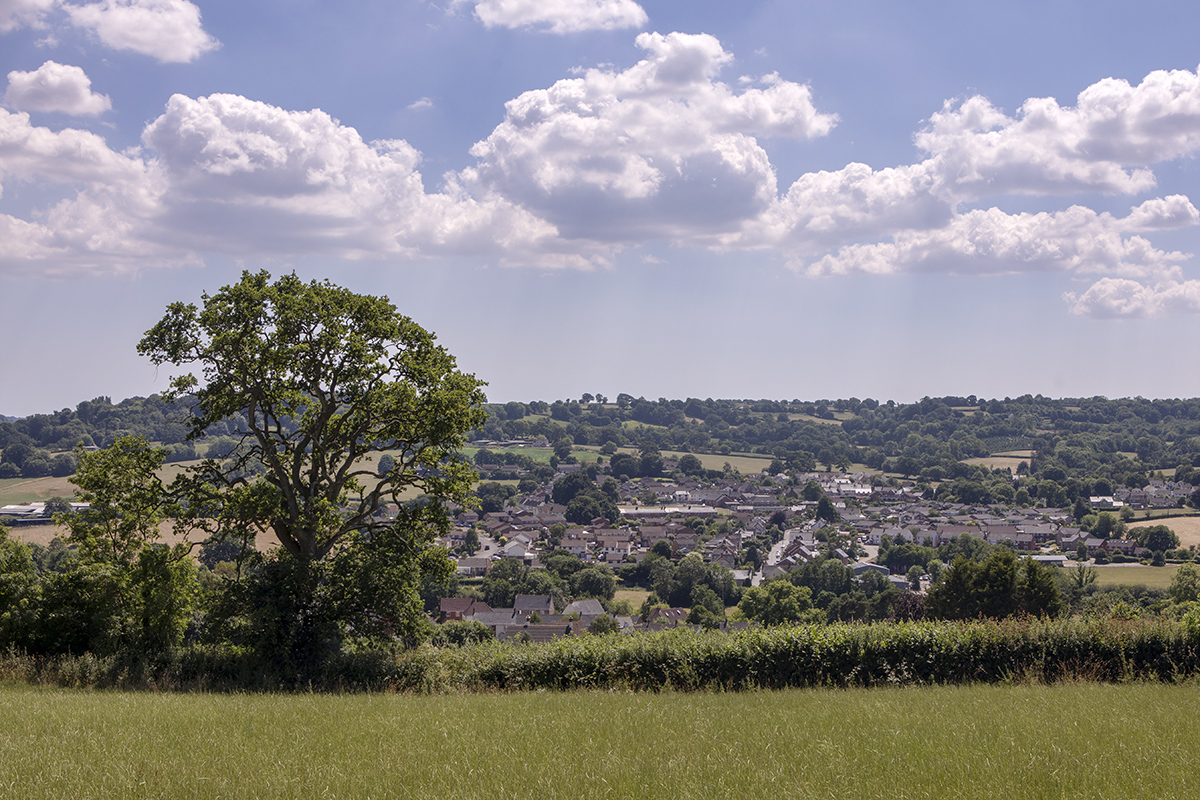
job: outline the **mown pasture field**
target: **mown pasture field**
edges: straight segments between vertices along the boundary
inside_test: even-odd
[[[1151,525],[1165,525],[1175,532],[1183,547],[1200,546],[1200,515],[1195,516],[1183,516],[1151,519],[1129,523],[1129,527],[1134,529]]]
[[[989,470],[1002,469],[1010,469],[1015,475],[1020,464],[1024,461],[1028,467],[1028,459],[1014,456],[993,454],[987,457],[980,457],[965,459],[962,463],[977,466],[983,466]]]
[[[0,506],[45,501],[57,496],[69,498],[73,497],[76,487],[69,483],[69,478],[47,476],[39,478],[16,478],[0,479]]]
[[[1050,686],[1022,685],[687,694],[665,693],[551,692],[431,696],[377,695],[196,694],[96,692],[11,686],[0,688],[0,795],[24,798],[189,797],[315,798],[671,798],[1030,798],[1057,797],[1178,798],[1200,796],[1195,742],[1200,735],[1200,685],[1104,684]]]
[[[1168,589],[1179,565],[1170,563],[1160,567],[1149,566],[1138,564],[1122,564],[1120,565],[1107,565],[1095,567],[1097,575],[1097,585],[1101,586],[1120,585],[1144,585],[1151,588]]]

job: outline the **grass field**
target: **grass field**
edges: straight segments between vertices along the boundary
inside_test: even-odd
[[[1128,523],[1130,528],[1136,528],[1160,524],[1165,525],[1175,532],[1179,538],[1182,546],[1186,547],[1195,546],[1200,547],[1200,516],[1160,518]]]
[[[57,496],[69,498],[74,495],[75,487],[68,482],[68,478],[43,477],[30,479],[14,478],[0,480],[0,506],[44,501]]]
[[[772,458],[735,454],[727,455],[703,453],[694,454],[706,469],[721,470],[726,462],[744,474],[758,474],[771,463]],[[663,450],[662,454],[664,458],[678,459],[687,453],[681,451]]]
[[[1200,735],[1200,689],[1197,685],[985,686],[833,691],[827,690],[717,694],[540,693],[452,696],[344,695],[226,695],[88,692],[7,687],[0,690],[0,795],[25,798],[173,797],[340,798],[841,798],[1038,798],[1049,797],[1182,798],[1200,795],[1194,743]]]
[[[1096,567],[1097,575],[1097,584],[1101,586],[1116,585],[1145,585],[1152,588],[1168,589],[1174,575],[1178,568],[1179,564],[1168,564],[1161,567],[1157,567],[1134,564],[1110,565]]]
[[[1020,457],[1004,455],[992,455],[987,457],[964,459],[962,463],[983,466],[990,470],[1009,468],[1015,475],[1019,465],[1024,461],[1028,466],[1028,459]]]
[[[55,537],[65,541],[69,535],[69,531],[65,526],[51,525],[39,525],[9,528],[9,538],[47,547]],[[167,519],[158,526],[162,543],[173,545],[184,540],[184,536],[174,534],[173,521]],[[266,552],[279,546],[279,542],[273,534],[268,533],[257,536],[256,546],[261,552]],[[195,545],[207,538],[205,534],[196,532],[186,538]]]
[[[645,601],[651,592],[643,589],[619,589],[615,592],[614,601],[628,600],[633,606],[636,611]]]

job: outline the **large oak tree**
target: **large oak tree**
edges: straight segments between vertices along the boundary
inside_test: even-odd
[[[235,421],[237,445],[225,458],[209,459],[187,471],[175,485],[190,512],[189,523],[219,539],[238,538],[249,543],[257,533],[271,533],[281,542],[288,579],[277,614],[332,620],[359,633],[373,629],[395,632],[412,625],[420,610],[414,577],[433,537],[449,526],[441,502],[469,500],[473,469],[458,455],[466,432],[484,422],[482,382],[458,370],[454,359],[425,329],[397,311],[387,298],[358,294],[324,281],[304,282],[293,274],[272,281],[267,272],[244,273],[238,282],[204,297],[201,306],[174,302],[137,347],[157,365],[167,364],[198,369],[173,378],[168,397],[190,403],[189,438],[201,438],[211,427]],[[387,454],[392,467],[381,475],[376,460]],[[416,492],[433,502],[405,503]]]

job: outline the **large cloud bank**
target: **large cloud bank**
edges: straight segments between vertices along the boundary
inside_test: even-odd
[[[481,254],[519,265],[586,267],[610,262],[621,249],[659,239],[700,247],[779,251],[795,269],[812,276],[940,271],[957,273],[1058,272],[1095,281],[1091,288],[1065,298],[1072,313],[1108,317],[1197,312],[1197,285],[1183,276],[1189,255],[1153,244],[1158,233],[1200,224],[1200,212],[1186,195],[1155,195],[1155,165],[1194,154],[1200,146],[1200,79],[1192,71],[1153,72],[1137,85],[1109,78],[1086,88],[1070,107],[1048,98],[1030,99],[1010,116],[978,96],[945,105],[914,136],[922,160],[881,169],[854,162],[838,170],[807,173],[781,188],[762,140],[804,141],[834,133],[838,116],[818,108],[810,88],[775,74],[724,79],[735,60],[712,35],[642,33],[635,39],[644,56],[631,66],[591,69],[512,99],[500,124],[471,149],[472,165],[429,181],[420,171],[421,154],[403,140],[364,141],[357,131],[319,110],[293,111],[236,95],[175,96],[143,132],[141,149],[118,154],[94,133],[38,127],[26,112],[54,108],[71,113],[95,113],[106,98],[92,93],[83,71],[49,62],[36,72],[10,76],[8,111],[0,111],[0,180],[62,183],[65,200],[26,219],[0,216],[0,267],[6,270],[126,270],[196,260],[209,251],[265,256],[315,253],[364,258]],[[1013,212],[994,207],[997,198],[1067,197],[1059,211]],[[1098,194],[1131,196],[1128,212],[1097,211],[1079,199]],[[0,20],[37,20],[38,4],[6,2]],[[177,8],[183,0],[94,3],[96,8]],[[527,4],[496,2],[475,7],[506,10],[514,21]],[[41,94],[33,77],[45,71]]]
[[[24,27],[42,28],[48,19],[61,18],[65,23],[87,31],[105,46],[119,50],[127,50],[150,56],[162,62],[190,62],[219,46],[218,41],[203,29],[199,8],[188,0],[101,0],[89,3],[75,4],[59,0],[0,0],[0,33],[6,33]]]

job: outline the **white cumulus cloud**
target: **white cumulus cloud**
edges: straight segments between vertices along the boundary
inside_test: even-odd
[[[1151,285],[1145,285],[1133,280],[1107,277],[1099,280],[1081,295],[1069,292],[1063,295],[1071,314],[1103,319],[1153,317],[1167,313],[1200,314],[1200,280],[1166,281]]]
[[[42,178],[59,183],[124,184],[140,180],[144,172],[144,165],[140,160],[111,150],[103,138],[90,132],[70,128],[56,132],[44,127],[32,126],[28,113],[12,113],[0,108],[0,181],[8,179],[33,180]]]
[[[44,18],[48,11],[59,4],[60,0],[0,0],[0,33],[6,33],[24,27],[42,27]]]
[[[726,246],[770,247],[786,249],[794,255],[841,245],[862,237],[875,237],[909,229],[928,229],[946,224],[951,219],[951,207],[932,194],[934,178],[925,164],[875,170],[864,164],[852,163],[840,170],[807,173],[794,182],[783,197],[758,218],[750,221],[740,231],[722,240]]]
[[[594,30],[610,30],[642,27],[649,20],[643,8],[632,0],[474,0],[475,14],[486,27],[529,28],[557,34],[563,34]]]
[[[1007,116],[982,97],[972,97],[958,104],[949,103],[931,117],[929,127],[917,134],[915,143],[930,154],[940,183],[939,191],[951,198],[964,199],[1007,194],[1137,193],[1153,188],[1156,179],[1148,166],[1194,152],[1200,147],[1200,79],[1195,72],[1180,70],[1151,72],[1137,87],[1113,77],[1097,82],[1080,93],[1074,107],[1061,107],[1053,97],[1028,99],[1013,117]]]
[[[91,81],[81,67],[60,64],[51,60],[32,72],[13,71],[8,73],[8,86],[4,99],[9,106],[19,110],[49,112],[61,112],[73,115],[95,115],[111,109],[111,101],[107,96],[91,92]]]
[[[419,255],[425,250],[495,250],[498,239],[517,249],[553,235],[553,228],[501,199],[465,197],[455,186],[443,193],[426,194],[418,167],[421,155],[403,140],[364,141],[357,132],[320,111],[289,111],[232,94],[193,99],[177,94],[169,100],[165,113],[145,128],[143,143],[156,154],[171,188],[164,201],[164,224],[201,248],[243,252],[324,252],[354,257],[387,254]]]
[[[810,264],[805,271],[811,275],[862,273],[881,274],[914,271],[934,271],[964,274],[990,274],[1026,271],[1055,271],[1125,275],[1134,277],[1176,274],[1178,264],[1188,258],[1188,254],[1158,250],[1140,235],[1122,236],[1130,226],[1128,218],[1116,218],[1079,205],[1060,212],[1007,214],[995,208],[955,215],[947,226],[925,230],[906,230],[896,233],[889,242],[849,245]]]
[[[202,28],[200,9],[188,0],[103,0],[85,5],[63,5],[72,23],[93,33],[104,44],[117,50],[129,50],[154,57],[162,62],[187,63],[218,47],[220,43]]]
[[[808,138],[825,135],[835,125],[837,116],[816,111],[808,87],[769,75],[739,94],[715,78],[732,57],[709,35],[643,33],[635,40],[648,57],[624,71],[589,69],[582,77],[558,81],[547,89],[530,91],[507,103],[505,120],[471,151],[480,162],[462,174],[468,188],[500,194],[555,224],[566,237],[612,242],[708,235],[735,227],[765,211],[776,198],[775,172],[754,135]]]
[[[28,114],[0,110],[0,182],[25,181],[65,185],[75,193],[38,214],[33,221],[0,214],[0,269],[19,272],[33,270],[43,274],[67,274],[80,271],[120,272],[148,265],[178,264],[197,260],[191,253],[152,235],[152,220],[158,212],[164,185],[157,167],[136,156],[114,152],[99,135],[74,129],[58,131],[31,125]]]
[[[1200,149],[1193,72],[1154,72],[1137,86],[1109,79],[1086,89],[1070,109],[1049,100],[1030,100],[1011,118],[978,97],[944,108],[916,138],[929,156],[915,163],[876,169],[860,163],[800,175],[781,195],[762,138],[812,139],[830,133],[838,117],[817,110],[809,87],[772,74],[723,82],[734,57],[711,35],[644,33],[635,38],[645,57],[630,66],[597,66],[507,102],[503,122],[470,149],[474,164],[426,183],[419,152],[404,140],[370,141],[321,110],[293,111],[233,94],[170,98],[162,114],[145,127],[140,148],[117,153],[96,133],[35,127],[26,113],[0,109],[0,180],[59,184],[61,201],[25,215],[0,217],[0,262],[5,268],[128,269],[193,260],[206,251],[259,257],[315,253],[350,258],[413,258],[472,254],[516,265],[588,267],[610,263],[621,250],[648,241],[778,252],[796,269],[812,276],[940,271],[959,274],[1054,272],[1098,280],[1091,289],[1067,299],[1073,313],[1112,317],[1196,310],[1196,284],[1182,272],[1189,255],[1150,241],[1160,233],[1200,225],[1200,212],[1187,195],[1140,197],[1124,216],[1066,202],[1060,210],[1022,213],[1016,201],[988,208],[979,200],[989,194],[1143,192],[1155,182],[1149,166]],[[36,71],[11,73],[6,100],[11,108],[96,113],[104,102],[78,68],[48,62]]]

